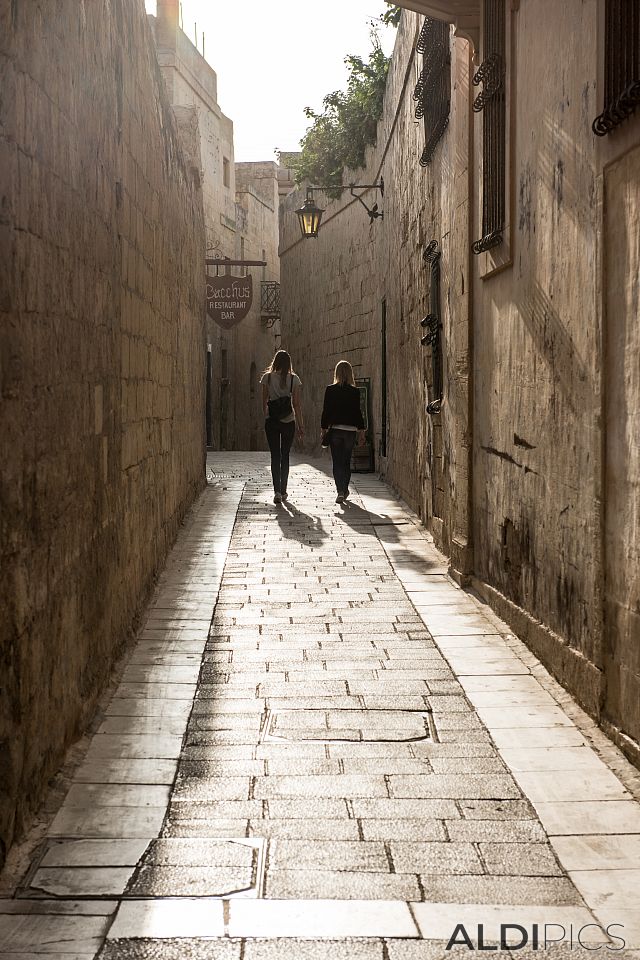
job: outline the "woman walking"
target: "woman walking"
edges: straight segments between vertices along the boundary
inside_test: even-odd
[[[332,454],[333,474],[337,491],[336,503],[342,503],[349,495],[349,485],[351,474],[351,457],[357,434],[362,444],[364,441],[364,422],[360,405],[360,391],[356,388],[351,364],[343,359],[335,367],[333,384],[326,388],[321,420],[323,446],[328,441]]]
[[[290,354],[283,349],[276,352],[270,367],[261,376],[263,406],[265,417],[265,431],[271,454],[271,469],[274,492],[273,502],[280,503],[288,498],[287,489],[289,470],[289,455],[297,427],[298,436],[302,438],[304,433],[301,403],[301,381],[292,369]]]

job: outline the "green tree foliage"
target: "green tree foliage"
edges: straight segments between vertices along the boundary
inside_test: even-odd
[[[384,13],[380,15],[380,19],[384,24],[389,25],[397,26],[399,23],[402,11],[400,6],[393,4],[390,0],[386,0],[388,9]]]
[[[296,181],[314,184],[338,184],[342,182],[343,168],[357,169],[364,164],[366,146],[376,143],[377,124],[382,114],[384,92],[390,60],[385,55],[374,30],[372,35],[373,45],[368,61],[354,55],[344,58],[349,68],[349,77],[346,91],[335,91],[324,98],[322,112],[318,113],[307,107],[305,113],[312,123],[301,143],[301,153],[295,163]],[[339,190],[327,190],[329,196],[336,197],[340,194]]]

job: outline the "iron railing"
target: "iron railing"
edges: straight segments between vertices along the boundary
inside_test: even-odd
[[[502,243],[505,218],[506,146],[505,71],[505,47],[506,43],[505,0],[485,0],[483,18],[483,61],[473,78],[473,84],[477,86],[482,84],[483,88],[472,104],[474,112],[483,113],[483,194],[482,237],[472,244],[473,253],[478,255]]]
[[[634,112],[640,103],[640,7],[636,0],[606,0],[605,6],[604,93],[604,107],[602,113],[593,121],[592,128],[595,134],[602,137],[611,132]]]
[[[421,320],[421,326],[427,329],[426,333],[421,339],[421,344],[431,346],[432,372],[432,398],[427,405],[427,412],[431,415],[440,413],[442,403],[443,383],[443,363],[441,333],[442,326],[440,309],[440,266],[441,252],[438,248],[438,242],[434,239],[428,244],[423,253],[423,262],[430,267],[431,274],[430,285],[430,312]]]
[[[419,162],[423,166],[428,165],[431,161],[437,144],[443,136],[449,122],[451,90],[449,24],[439,20],[426,17],[417,44],[417,51],[423,55],[423,67],[412,98],[417,102],[415,113],[416,119],[424,119],[425,145]]]
[[[264,319],[279,319],[281,315],[280,310],[280,283],[276,281],[261,281],[261,317]]]

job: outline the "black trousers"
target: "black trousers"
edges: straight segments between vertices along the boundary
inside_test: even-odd
[[[329,438],[333,467],[333,474],[338,494],[347,495],[351,474],[351,457],[357,434],[353,431],[331,428]]]
[[[274,493],[286,493],[289,471],[289,456],[295,433],[295,421],[283,422],[269,418],[265,422],[265,431],[271,454],[271,469]]]

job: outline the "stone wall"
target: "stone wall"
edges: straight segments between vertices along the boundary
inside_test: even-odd
[[[640,326],[640,146],[605,167],[603,187],[605,211],[603,236],[604,366],[606,384],[604,402],[605,455],[604,472],[604,592],[605,596],[603,662],[607,682],[603,710],[605,724],[629,749],[640,740]]]
[[[637,652],[639,555],[631,540],[638,513],[637,463],[638,381],[640,346],[628,318],[637,314],[638,242],[638,154],[626,153],[640,138],[640,118],[635,118],[601,143],[590,127],[601,106],[598,0],[573,1],[550,10],[544,0],[531,0],[508,17],[509,194],[511,211],[502,249],[476,263],[474,358],[474,570],[480,587],[592,714],[617,728],[631,755],[640,758],[640,675]],[[581,42],[570,59],[563,54],[577,35]],[[615,264],[615,287],[605,263]],[[617,470],[605,469],[602,450]]]
[[[317,423],[323,388],[339,356],[353,360],[358,374],[372,377],[377,466],[429,525],[459,580],[467,577],[634,760],[640,759],[640,661],[638,656],[640,557],[638,553],[638,440],[640,345],[637,335],[639,248],[640,115],[600,142],[590,127],[602,104],[598,0],[572,0],[551,10],[545,0],[510,5],[504,0],[507,18],[506,107],[506,224],[503,243],[490,253],[471,257],[470,244],[482,234],[482,115],[472,111],[471,52],[466,41],[451,37],[452,100],[448,128],[426,170],[418,165],[423,133],[414,120],[411,93],[420,70],[414,48],[420,17],[405,11],[400,25],[376,147],[369,151],[365,169],[345,174],[345,182],[385,178],[384,219],[369,227],[364,210],[347,198],[328,204],[318,240],[300,240],[294,214],[303,192],[285,199],[282,209],[283,342],[289,344],[303,374],[307,420]],[[441,413],[428,414],[425,406],[432,396],[430,348],[420,346],[420,318],[429,312],[429,277],[420,257],[431,238],[440,245],[444,386]],[[386,307],[386,348],[382,336],[382,304]]]
[[[156,40],[158,58],[170,102],[177,114],[186,109],[195,112],[198,126],[198,166],[201,171],[207,258],[236,258],[239,254],[236,228],[233,123],[222,111],[217,101],[217,74],[179,26],[179,0],[158,0],[156,17],[149,15],[149,21]],[[207,365],[208,390],[205,402],[208,408],[208,430],[207,443],[213,448],[226,448],[234,432],[232,394],[228,369],[233,353],[233,336],[206,317],[206,351],[201,363]]]
[[[254,301],[250,314],[238,327],[226,331],[208,316],[206,324],[207,354],[203,361],[207,366],[207,444],[214,449],[258,449],[264,447],[264,434],[260,427],[260,414],[255,381],[256,374],[273,354],[279,328],[268,328],[260,317],[260,279],[279,280],[277,200],[274,196],[274,183],[279,173],[278,165],[269,162],[234,164],[233,122],[224,115],[217,101],[217,73],[179,27],[179,0],[158,0],[157,17],[149,16],[158,49],[158,57],[169,96],[176,112],[191,110],[196,114],[199,132],[198,155],[202,181],[207,257],[213,259],[262,259],[262,250],[266,250],[267,268],[251,268],[254,284]],[[234,267],[231,272],[236,276],[242,274],[242,268]]]
[[[0,5],[0,329],[1,382],[0,433],[2,440],[0,595],[0,864],[13,837],[20,833],[64,751],[92,714],[97,696],[126,639],[183,516],[204,480],[204,231],[200,184],[183,156],[177,124],[166,97],[142,3],[137,0],[30,2],[1,0]]]
[[[422,20],[417,15],[404,13],[387,82],[384,107],[376,145],[368,150],[364,169],[344,172],[344,182],[372,183],[384,177],[384,198],[372,190],[362,197],[369,206],[377,201],[385,216],[371,223],[362,205],[345,191],[341,199],[332,202],[322,194],[314,195],[325,212],[317,240],[302,240],[294,212],[304,199],[303,190],[290,195],[281,205],[281,260],[283,303],[283,346],[289,346],[302,379],[308,446],[318,450],[320,413],[325,385],[331,381],[335,363],[343,357],[351,361],[356,377],[371,378],[371,430],[376,466],[436,532],[440,547],[460,553],[460,566],[465,568],[468,488],[468,332],[470,255],[468,225],[469,50],[467,42],[451,37],[453,89],[449,133],[438,147],[431,166],[420,167],[425,129],[415,121],[412,94],[423,64],[414,49]],[[441,304],[444,329],[444,401],[441,415],[429,416],[425,408],[433,396],[431,349],[422,345],[420,320],[429,312],[430,271],[423,261],[424,249],[434,239],[442,252]]]
[[[238,214],[238,230],[245,259],[266,261],[266,266],[246,268],[253,278],[254,300],[249,314],[234,330],[234,344],[232,377],[235,432],[234,438],[235,450],[267,450],[261,392],[259,380],[264,369],[269,365],[280,342],[280,321],[268,322],[262,318],[261,301],[261,281],[280,282],[280,266],[278,252],[278,184],[279,166],[274,162],[244,162],[236,164],[236,194]]]

